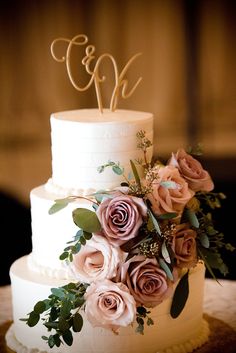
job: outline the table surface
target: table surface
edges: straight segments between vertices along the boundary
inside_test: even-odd
[[[228,280],[221,280],[219,285],[215,280],[211,279],[205,279],[204,311],[207,314],[215,318],[219,319],[223,321],[229,325],[236,331],[236,281]],[[0,325],[7,321],[12,321],[11,286],[2,286],[0,289]]]

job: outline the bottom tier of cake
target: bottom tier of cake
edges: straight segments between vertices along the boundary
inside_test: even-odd
[[[63,346],[50,349],[41,337],[48,336],[47,330],[41,323],[30,329],[24,321],[20,321],[21,318],[25,318],[29,312],[34,308],[35,303],[48,297],[51,288],[65,285],[67,281],[59,280],[40,275],[29,270],[27,263],[27,257],[23,257],[15,262],[12,266],[10,271],[12,287],[13,311],[14,322],[7,333],[6,340],[8,347],[15,352],[20,353],[51,353],[138,353],[183,353],[191,352],[202,345],[208,339],[209,331],[207,322],[203,320],[203,309],[204,275],[205,272],[204,265],[200,263],[190,272],[189,285],[189,297],[182,313],[175,319],[171,318],[170,313],[171,298],[167,299],[161,304],[152,310],[150,315],[154,322],[153,326],[145,327],[145,332],[143,336],[135,332],[135,327],[120,328],[118,336],[111,331],[100,328],[93,328],[85,318],[82,332],[74,334],[74,341],[72,346]]]

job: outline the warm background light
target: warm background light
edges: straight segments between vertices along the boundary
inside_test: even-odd
[[[119,99],[119,108],[149,111],[155,114],[155,155],[166,157],[178,148],[202,142],[204,150],[204,164],[215,180],[218,191],[226,192],[228,196],[225,209],[217,219],[231,239],[232,234],[236,192],[236,77],[235,73],[236,51],[235,43],[236,33],[236,2],[228,0],[150,0],[51,0],[43,1],[5,0],[1,2],[0,15],[0,41],[1,47],[0,64],[1,84],[0,107],[0,191],[25,207],[25,217],[27,225],[17,223],[24,218],[5,196],[1,198],[1,215],[7,229],[14,219],[15,227],[9,235],[9,242],[15,233],[28,234],[23,238],[28,242],[23,251],[30,251],[30,237],[29,194],[31,189],[46,182],[51,175],[50,114],[57,111],[97,107],[94,89],[80,93],[73,88],[67,76],[65,66],[55,62],[50,53],[50,45],[55,38],[62,37],[71,38],[77,34],[83,33],[87,35],[90,43],[96,46],[97,57],[106,51],[115,57],[120,69],[135,53],[142,52],[142,56],[136,60],[129,72],[129,78],[131,85],[142,75],[143,80],[131,98],[126,101]],[[104,100],[108,106],[113,85],[110,65],[103,69],[109,79],[104,85],[103,92]],[[78,79],[86,84],[88,79],[79,61],[84,53],[81,48],[81,53],[74,57],[73,70],[78,70]],[[16,253],[11,258],[7,255],[4,264],[20,256],[20,252],[15,249]]]

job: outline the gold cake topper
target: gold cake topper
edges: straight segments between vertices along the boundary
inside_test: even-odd
[[[76,90],[81,91],[86,91],[94,83],[98,105],[98,107],[101,113],[103,112],[103,107],[101,93],[101,89],[100,84],[104,82],[106,78],[104,75],[100,77],[100,67],[104,59],[110,59],[113,66],[115,79],[115,84],[113,89],[111,98],[110,103],[110,110],[115,112],[117,105],[119,96],[121,90],[121,97],[125,99],[129,98],[133,93],[142,79],[140,76],[131,89],[127,93],[128,87],[128,81],[125,77],[127,71],[135,59],[141,55],[141,53],[138,53],[131,57],[124,67],[120,73],[119,73],[116,61],[112,55],[108,53],[104,53],[98,57],[93,68],[91,68],[91,63],[95,58],[95,45],[87,45],[85,49],[85,55],[82,60],[82,65],[84,65],[87,72],[91,77],[88,83],[83,87],[79,86],[75,81],[72,74],[71,65],[71,50],[74,45],[81,46],[88,44],[88,37],[83,34],[79,34],[71,39],[63,38],[58,38],[53,41],[51,45],[51,53],[53,57],[56,61],[61,63],[65,62],[67,71],[70,81]],[[55,54],[55,44],[59,42],[64,42],[68,43],[66,51],[66,55],[59,58]]]

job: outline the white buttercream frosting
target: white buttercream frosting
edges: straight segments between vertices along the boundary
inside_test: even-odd
[[[111,331],[100,328],[93,328],[84,316],[84,325],[82,331],[74,335],[74,344],[70,347],[64,345],[58,348],[49,349],[46,343],[40,336],[48,336],[48,332],[41,322],[31,329],[23,322],[18,319],[26,317],[27,313],[31,312],[36,302],[47,298],[50,293],[50,288],[57,287],[65,285],[69,281],[65,280],[52,279],[45,275],[41,275],[30,270],[27,265],[27,256],[16,261],[11,268],[12,293],[13,307],[14,325],[7,334],[7,344],[13,350],[19,353],[76,353],[79,351],[85,353],[102,353],[106,352],[113,353],[130,353],[137,352],[142,353],[157,352],[162,353],[191,352],[206,341],[209,333],[208,326],[202,319],[203,309],[204,265],[201,263],[190,271],[189,282],[190,290],[188,299],[184,309],[177,319],[172,319],[169,313],[172,298],[168,298],[155,308],[151,310],[150,316],[154,321],[154,326],[146,327],[144,335],[135,334],[135,327],[128,326],[119,330],[119,335],[115,335]]]
[[[58,196],[59,197],[65,197],[73,195],[80,196],[85,196],[93,194],[95,191],[96,193],[96,189],[92,188],[87,189],[75,188],[67,188],[57,185],[54,183],[52,178],[49,178],[45,185],[45,190],[52,194],[54,194]]]
[[[39,186],[31,191],[30,195],[31,207],[31,217],[32,221],[31,225],[32,229],[32,253],[29,265],[32,271],[40,272],[57,278],[69,278],[66,270],[65,263],[58,258],[62,253],[68,242],[73,240],[74,237],[79,229],[73,221],[72,212],[76,207],[88,208],[92,209],[92,202],[83,199],[79,199],[75,202],[69,203],[67,207],[54,214],[49,215],[48,211],[53,204],[55,199],[63,197],[62,195],[57,195],[47,192],[44,186]]]
[[[153,116],[151,113],[125,110],[119,110],[112,112],[105,109],[102,115],[98,109],[86,109],[82,110],[78,110],[55,113],[51,115],[52,168],[52,177],[53,185],[58,187],[59,194],[62,189],[76,190],[83,193],[90,189],[109,189],[118,185],[123,180],[122,176],[117,175],[108,168],[104,172],[99,174],[97,170],[98,167],[105,164],[110,160],[120,164],[124,168],[127,175],[130,171],[130,159],[135,160],[143,157],[141,150],[137,148],[137,132],[144,130],[148,139],[153,141]],[[152,154],[152,148],[148,148],[148,157],[151,158]]]
[[[203,319],[201,325],[201,329],[198,336],[195,339],[191,339],[184,342],[178,345],[176,345],[172,346],[160,351],[160,350],[155,353],[189,353],[196,349],[200,347],[208,340],[209,334],[210,333],[209,326],[207,321]],[[6,340],[8,347],[18,353],[49,353],[46,351],[39,350],[36,348],[28,348],[19,342],[16,338],[14,332],[14,325],[11,325],[6,335]]]

